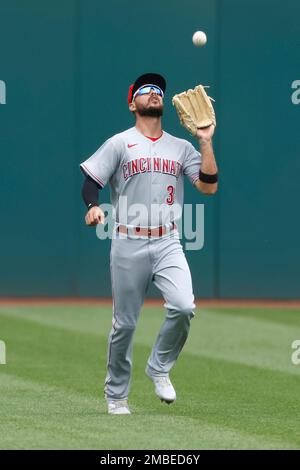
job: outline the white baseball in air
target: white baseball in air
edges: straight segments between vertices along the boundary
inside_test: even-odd
[[[192,39],[193,43],[196,47],[204,46],[205,45],[207,41],[207,37],[205,33],[202,31],[196,31],[193,35]]]

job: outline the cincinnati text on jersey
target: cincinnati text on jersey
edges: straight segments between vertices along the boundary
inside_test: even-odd
[[[123,164],[123,176],[125,181],[129,178],[137,174],[149,172],[157,172],[172,175],[177,178],[178,178],[182,168],[182,164],[177,161],[159,157],[140,157],[132,160]]]

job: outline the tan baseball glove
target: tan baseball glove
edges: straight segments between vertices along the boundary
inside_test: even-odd
[[[216,125],[215,113],[212,104],[213,99],[208,96],[203,85],[199,85],[192,89],[173,96],[172,102],[176,109],[181,123],[193,136],[195,136],[198,128],[206,127],[212,124]]]

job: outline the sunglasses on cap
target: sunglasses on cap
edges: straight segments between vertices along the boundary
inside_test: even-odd
[[[159,87],[155,85],[147,84],[148,85],[144,85],[137,90],[134,94],[133,97],[133,101],[137,95],[141,95],[148,94],[153,90],[156,94],[160,95],[163,99],[164,95],[163,91],[159,88]]]

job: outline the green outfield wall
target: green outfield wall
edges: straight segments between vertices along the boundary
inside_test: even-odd
[[[296,0],[200,0],[143,2],[134,0],[87,1],[63,0],[1,0],[0,5],[0,150],[1,177],[0,296],[110,296],[109,241],[97,239],[94,229],[84,225],[85,210],[81,197],[82,176],[77,166],[112,135],[135,124],[126,102],[128,87],[137,76],[147,71],[157,71],[165,76],[168,84],[163,125],[166,132],[194,141],[180,125],[171,102],[172,95],[201,83],[210,86],[210,94],[216,99],[217,127],[214,144],[220,175],[219,191],[213,198],[200,194],[186,180],[185,201],[190,204],[204,204],[205,236],[203,249],[186,251],[193,278],[196,297],[206,298],[257,298],[300,299],[300,223],[299,219],[300,125],[300,2]],[[204,30],[208,37],[207,45],[201,49],[193,46],[191,36],[195,30]],[[101,191],[101,201],[109,203],[109,188]],[[148,295],[157,296],[158,292],[152,287]]]

